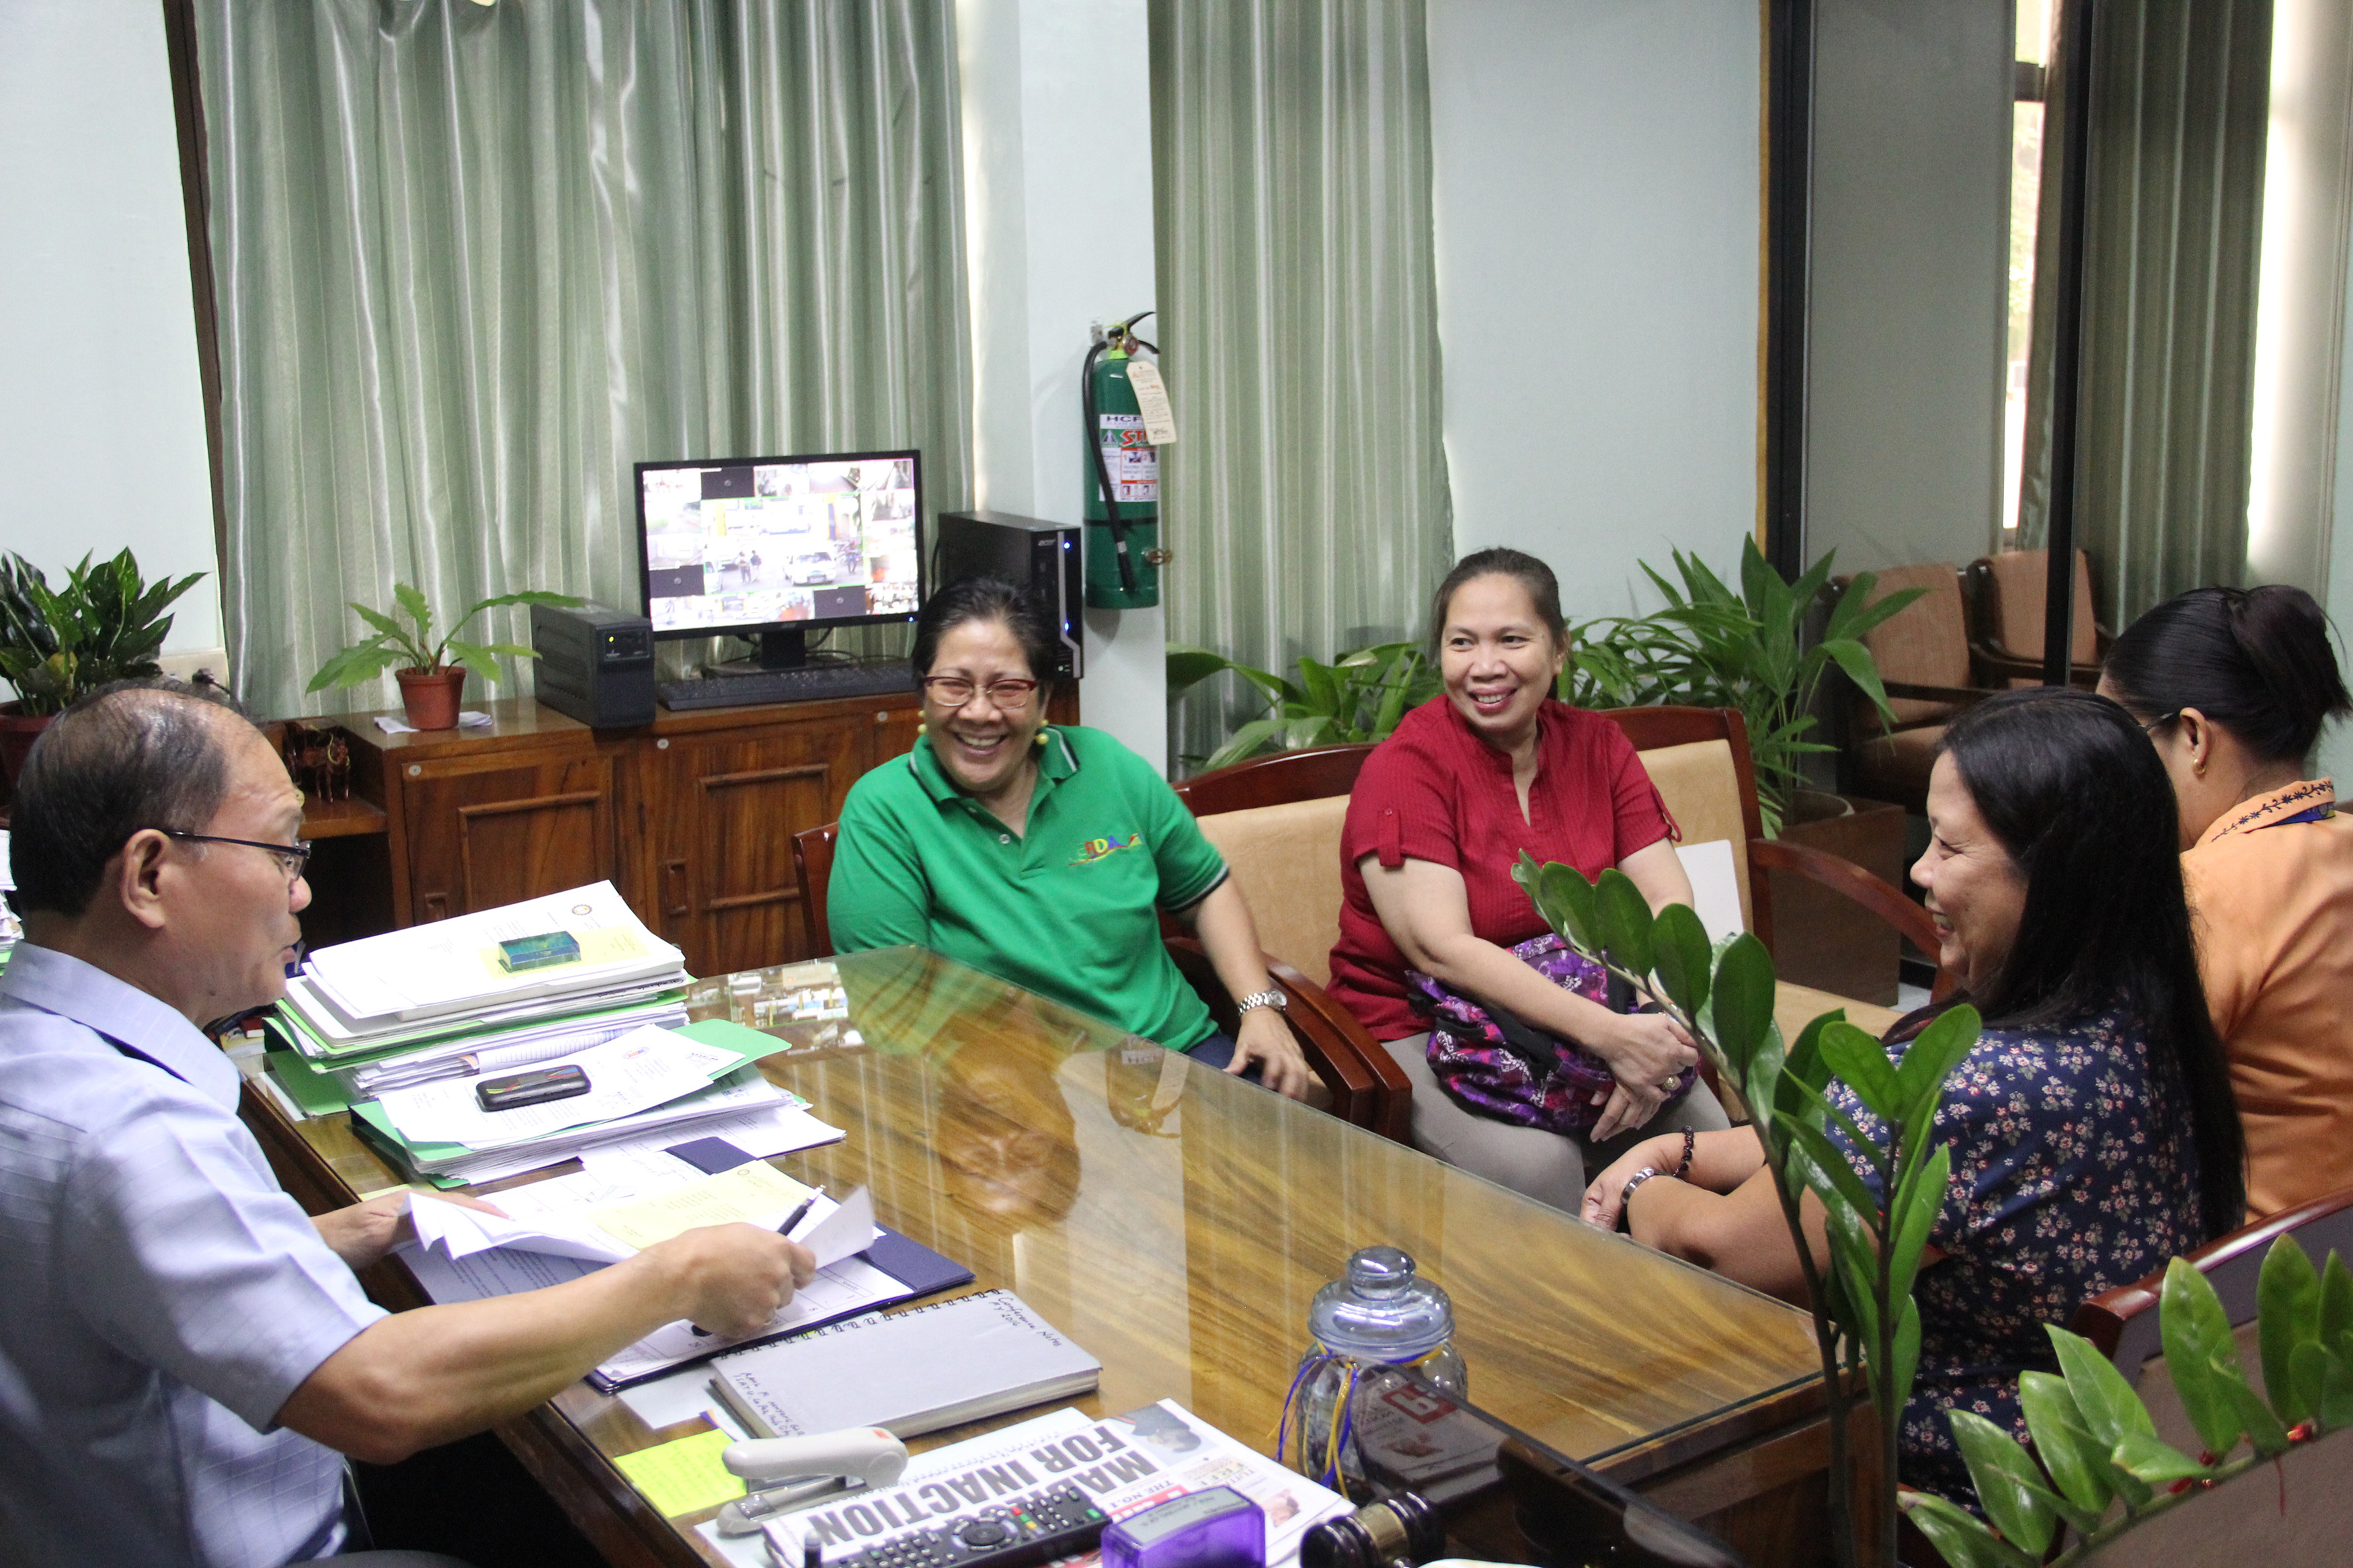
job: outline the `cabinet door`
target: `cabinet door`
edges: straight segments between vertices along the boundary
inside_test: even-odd
[[[672,737],[643,759],[652,775],[646,800],[658,852],[655,895],[662,935],[685,950],[691,973],[707,977],[807,957],[807,941],[792,854],[792,835],[838,819],[848,789],[865,766],[873,719],[862,715],[828,722],[780,725]]]
[[[408,921],[420,922],[491,908],[617,876],[612,758],[605,753],[504,753],[416,764],[402,771],[409,890]]]

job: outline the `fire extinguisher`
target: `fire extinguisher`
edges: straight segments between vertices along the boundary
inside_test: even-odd
[[[1082,375],[1089,493],[1086,506],[1085,600],[1091,607],[1115,609],[1146,607],[1159,604],[1158,569],[1167,556],[1158,546],[1158,452],[1147,437],[1145,417],[1129,374],[1138,347],[1158,353],[1156,346],[1134,335],[1135,323],[1155,312],[1146,310],[1112,326],[1089,352]]]

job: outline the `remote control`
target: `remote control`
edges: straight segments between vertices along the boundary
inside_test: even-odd
[[[938,1526],[921,1527],[881,1539],[853,1554],[833,1560],[827,1568],[1032,1568],[1097,1547],[1108,1519],[1078,1487],[1067,1484],[955,1519]],[[797,1531],[787,1524],[774,1523],[764,1526],[772,1560],[789,1568],[799,1568],[803,1560]]]

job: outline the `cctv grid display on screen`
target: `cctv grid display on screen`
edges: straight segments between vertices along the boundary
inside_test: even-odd
[[[909,458],[652,469],[641,473],[649,616],[656,631],[914,613],[919,608],[914,478]]]

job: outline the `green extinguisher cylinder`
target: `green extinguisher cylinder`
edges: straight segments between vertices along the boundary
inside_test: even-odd
[[[1124,609],[1155,606],[1159,602],[1159,569],[1150,558],[1156,553],[1159,486],[1158,452],[1146,439],[1140,407],[1126,374],[1131,356],[1116,338],[1091,358],[1087,372],[1090,449],[1084,454],[1086,506],[1085,598],[1091,608]],[[1103,493],[1107,477],[1114,495]]]

